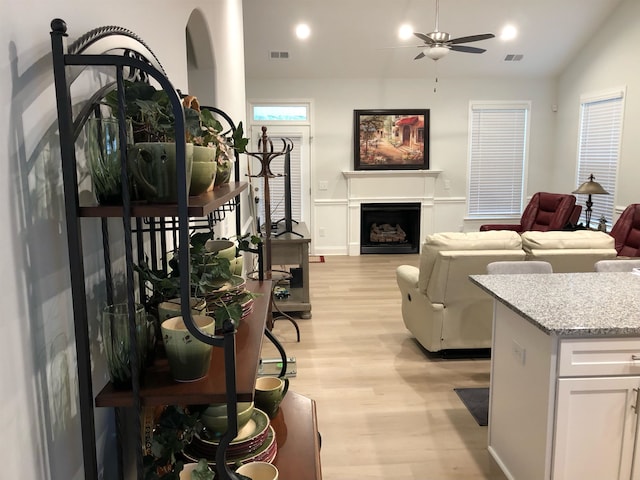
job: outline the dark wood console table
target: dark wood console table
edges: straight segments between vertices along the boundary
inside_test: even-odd
[[[290,390],[285,397],[277,414],[271,421],[275,433],[278,450],[277,455],[273,463],[279,470],[279,480],[318,480],[322,479],[320,457],[320,441],[318,433],[315,401]]]

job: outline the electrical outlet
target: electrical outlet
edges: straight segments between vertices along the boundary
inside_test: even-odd
[[[444,188],[445,190],[449,190],[451,187],[451,181],[449,179],[445,179],[444,182]]]
[[[319,181],[318,184],[318,189],[321,191],[327,191],[328,189],[328,181]]]
[[[512,352],[514,356],[518,361],[519,364],[523,365],[525,364],[526,354],[526,349],[516,341],[512,339]]]
[[[319,228],[318,233],[319,231],[319,236],[321,237],[325,237],[326,233],[325,228]]]

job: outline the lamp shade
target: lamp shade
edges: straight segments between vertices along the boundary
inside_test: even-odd
[[[591,174],[588,181],[581,184],[576,190],[571,193],[575,194],[609,194],[599,183],[594,181],[595,177]]]
[[[449,53],[449,49],[447,47],[443,46],[435,45],[437,46],[433,46],[426,52],[426,56],[434,60],[437,60],[445,56]]]

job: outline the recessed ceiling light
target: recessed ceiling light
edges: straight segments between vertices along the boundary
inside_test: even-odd
[[[516,27],[510,24],[504,26],[501,32],[500,37],[501,40],[507,40],[505,41],[511,40],[517,37],[518,32]]]
[[[310,35],[311,31],[309,26],[307,24],[301,23],[296,26],[295,30],[297,38],[302,39],[302,40],[307,39]]]
[[[410,39],[413,35],[414,30],[412,26],[409,24],[404,24],[402,25],[401,25],[398,31],[398,35],[401,40],[406,40]]]

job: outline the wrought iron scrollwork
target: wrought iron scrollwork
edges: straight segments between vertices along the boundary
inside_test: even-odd
[[[90,54],[100,54],[121,52],[124,57],[137,59],[154,67],[166,76],[164,69],[156,56],[143,39],[133,32],[122,27],[112,25],[98,27],[89,31],[70,44],[67,48],[67,54],[71,55]],[[149,78],[146,72],[134,68],[128,68],[123,72],[125,78],[132,81],[141,81],[148,82]],[[65,22],[60,19],[54,19],[51,23],[52,30],[66,35],[67,27]]]

